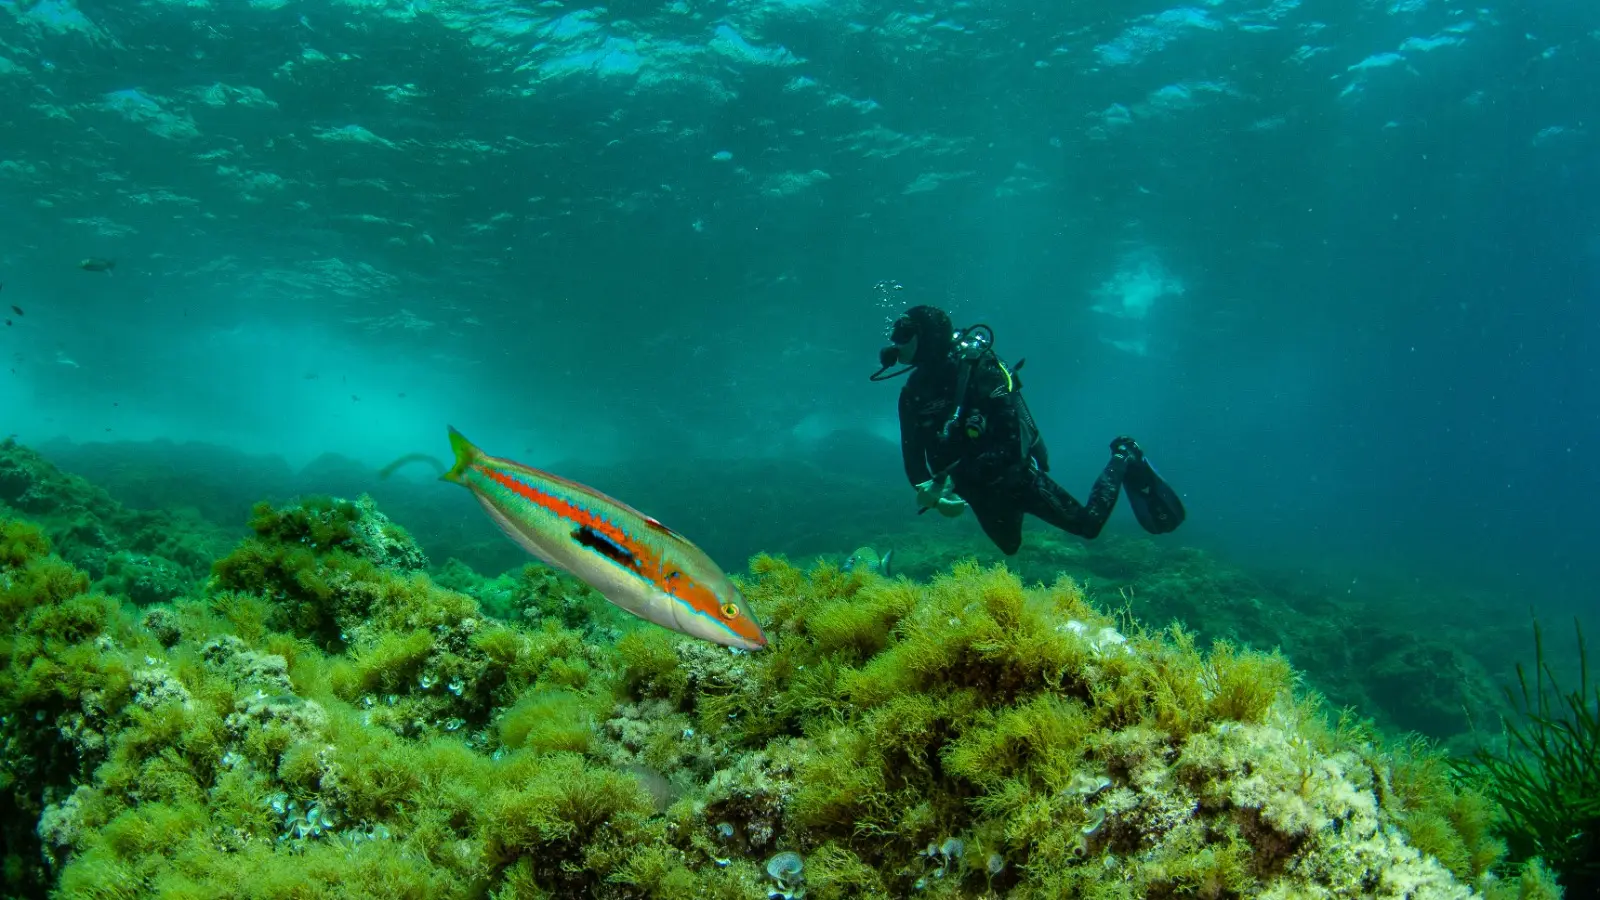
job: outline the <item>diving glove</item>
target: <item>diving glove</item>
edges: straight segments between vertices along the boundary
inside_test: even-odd
[[[916,485],[918,510],[936,509],[943,516],[952,518],[961,515],[965,511],[967,503],[951,492],[948,479],[937,477]]]

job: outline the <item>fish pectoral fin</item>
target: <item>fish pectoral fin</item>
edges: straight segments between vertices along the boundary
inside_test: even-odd
[[[491,519],[515,544],[550,568],[571,574],[564,566],[556,562],[552,555],[537,543],[522,534],[518,528],[488,500],[481,496],[477,498]]]

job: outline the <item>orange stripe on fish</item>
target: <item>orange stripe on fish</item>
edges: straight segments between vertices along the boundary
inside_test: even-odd
[[[539,559],[586,582],[617,606],[665,627],[728,646],[759,650],[768,641],[734,584],[698,547],[662,523],[586,485],[509,460],[486,455],[452,427],[449,434],[456,456],[455,465],[441,477],[468,488],[507,535]]]
[[[652,582],[659,589],[692,606],[697,612],[708,616],[718,614],[723,605],[716,594],[675,568],[665,567],[653,549],[635,539],[625,531],[587,508],[567,501],[503,471],[485,470],[484,474],[512,491],[566,519],[570,520],[606,539],[602,541],[589,539],[590,535],[579,533],[576,540]],[[643,524],[675,540],[685,540],[657,520],[644,515]],[[561,479],[566,487],[583,487]]]

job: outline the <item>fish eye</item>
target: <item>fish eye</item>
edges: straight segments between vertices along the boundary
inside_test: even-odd
[[[725,618],[732,619],[736,618],[739,613],[738,607],[732,603],[726,603],[722,606],[721,611]]]

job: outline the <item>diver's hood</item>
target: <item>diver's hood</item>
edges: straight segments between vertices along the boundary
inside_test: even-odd
[[[933,364],[949,358],[955,346],[955,335],[949,315],[934,307],[922,305],[910,308],[894,322],[890,334],[891,344],[880,349],[879,354],[880,369],[869,378],[873,381],[883,381],[904,375],[916,367]],[[899,361],[899,347],[910,342],[914,337],[917,343],[914,358],[901,369],[889,372]]]
[[[923,305],[910,308],[895,325],[898,332],[902,323],[910,326],[918,341],[917,350],[911,365],[926,365],[947,358],[954,347],[954,328],[951,320],[945,312],[935,307]]]

